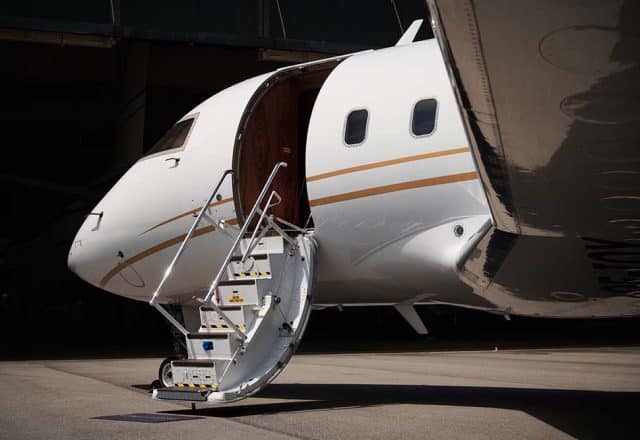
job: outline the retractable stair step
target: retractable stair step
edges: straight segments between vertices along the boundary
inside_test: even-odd
[[[191,402],[207,402],[209,395],[214,391],[209,389],[173,387],[161,388],[154,390],[154,399],[159,400],[173,400]]]
[[[200,324],[197,332],[190,332],[157,303],[160,291],[205,211],[203,207],[167,270],[150,303],[156,307],[173,325],[185,335],[188,359],[171,361],[174,387],[155,389],[152,398],[160,400],[180,400],[194,402],[225,403],[251,396],[272,381],[286,366],[298,345],[304,332],[311,311],[316,247],[312,231],[302,229],[268,214],[270,208],[278,204],[282,198],[273,190],[264,207],[260,206],[279,168],[287,164],[277,163],[245,221],[199,308]],[[291,228],[286,231],[276,223],[276,219]],[[247,231],[250,224],[258,225],[252,234]],[[212,200],[221,184],[220,182],[209,199]],[[252,218],[259,213],[259,219],[254,223]],[[279,235],[266,235],[272,231]]]

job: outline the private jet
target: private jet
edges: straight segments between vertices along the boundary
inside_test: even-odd
[[[566,318],[637,316],[640,312],[637,235],[640,217],[621,210],[608,212],[606,203],[589,204],[581,170],[587,158],[577,157],[572,168],[552,169],[554,147],[571,138],[568,134],[543,144],[550,133],[569,133],[575,120],[538,127],[541,132],[519,133],[507,122],[535,127],[537,122],[580,111],[575,100],[559,107],[552,90],[529,90],[521,77],[509,78],[509,69],[520,70],[521,65],[495,67],[497,51],[483,53],[476,27],[484,25],[482,19],[466,21],[456,8],[430,1],[434,40],[414,41],[422,20],[415,21],[393,47],[350,54],[287,67],[246,80],[218,93],[188,112],[124,175],[88,215],[71,246],[67,264],[81,279],[114,294],[150,303],[171,323],[185,343],[185,358],[166,360],[160,368],[161,385],[153,390],[153,399],[223,404],[245,398],[263,389],[284,369],[299,344],[313,307],[393,305],[420,335],[428,332],[414,305],[447,304],[498,314]],[[630,167],[608,159],[599,172],[617,183],[598,198],[632,197],[622,187]],[[514,93],[514,101],[493,99],[491,79],[495,73]],[[544,115],[527,113],[528,98],[550,104]],[[539,76],[556,69],[541,58]],[[570,188],[550,186],[560,174]],[[567,49],[561,42],[549,41],[552,48]],[[611,157],[628,150],[614,147]]]

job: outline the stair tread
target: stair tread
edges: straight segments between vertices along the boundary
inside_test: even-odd
[[[230,311],[234,310],[236,311],[241,310],[242,305],[218,305],[218,308],[223,311]],[[200,309],[202,311],[216,311],[216,309],[212,307],[208,306],[201,306]]]
[[[226,339],[229,333],[231,332],[219,332],[213,333],[215,332],[211,332],[207,333],[189,333],[187,336],[188,339]]]
[[[192,391],[217,390],[218,388],[218,384],[198,384],[195,383],[191,384],[177,384],[169,389],[173,390],[188,391],[194,390]]]
[[[206,331],[204,331],[199,334],[206,335],[215,335],[219,334],[226,335],[231,333],[235,333],[233,329],[223,328],[225,329],[210,329],[205,332]]]
[[[256,279],[250,279],[248,280],[226,280],[219,282],[218,286],[225,286],[244,285],[252,285],[256,283]]]
[[[157,388],[158,391],[175,392],[195,392],[199,393],[203,391],[211,390],[215,390],[218,386],[213,383],[211,387],[193,387],[177,386],[169,387]]]
[[[176,360],[172,361],[172,365],[180,367],[214,367],[214,362],[209,359],[183,359],[181,360]]]
[[[268,258],[268,254],[265,253],[265,254],[250,255],[249,258],[253,258],[255,260],[267,260]],[[230,261],[232,262],[236,262],[241,260],[242,258],[242,256],[238,255],[240,256],[233,256]]]
[[[160,388],[156,389],[156,394],[158,399],[163,400],[192,401],[197,401],[206,402],[209,395],[218,389],[216,388],[199,388],[177,387],[169,387],[165,388]]]
[[[210,327],[202,327],[201,325],[201,329],[199,333],[200,334],[204,335],[211,334],[220,334],[233,333],[234,329],[227,327],[220,328]],[[244,326],[243,326],[238,329],[243,330],[245,330]]]

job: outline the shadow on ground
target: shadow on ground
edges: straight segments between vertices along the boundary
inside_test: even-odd
[[[500,408],[524,412],[572,436],[579,438],[628,438],[637,435],[640,424],[637,419],[637,410],[640,406],[640,392],[616,392],[484,387],[357,384],[272,384],[257,396],[243,403],[195,410],[173,411],[169,413],[229,418],[292,412],[400,404],[425,405],[424,411],[429,411],[428,405]],[[261,398],[294,400],[291,402],[260,403]]]

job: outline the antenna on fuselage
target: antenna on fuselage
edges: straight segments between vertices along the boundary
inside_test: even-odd
[[[404,45],[409,44],[413,42],[423,22],[422,18],[414,21],[404,33],[395,45],[396,46]]]

